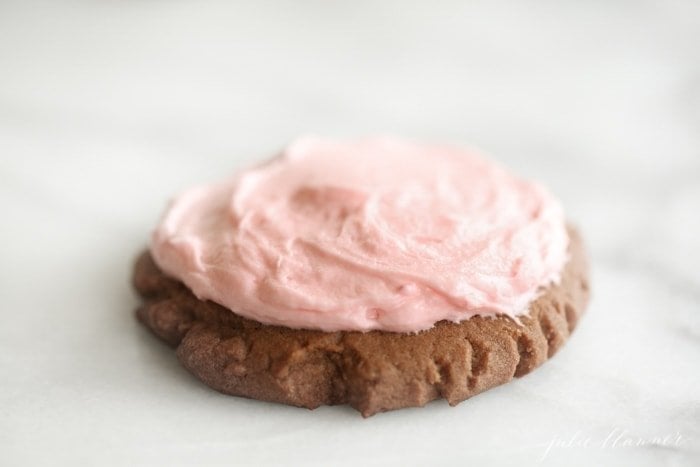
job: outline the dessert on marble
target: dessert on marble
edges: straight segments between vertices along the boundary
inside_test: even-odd
[[[224,393],[312,408],[332,404],[349,404],[365,416],[402,407],[419,406],[443,397],[452,405],[529,372],[553,355],[570,336],[588,300],[587,263],[580,235],[567,224],[560,203],[541,185],[518,178],[475,151],[444,145],[417,144],[389,137],[346,142],[307,137],[297,140],[274,159],[215,183],[195,187],[181,194],[170,205],[153,234],[150,248],[136,262],[133,281],[144,302],[136,314],[155,334],[177,348],[178,357],[191,372],[207,384]]]

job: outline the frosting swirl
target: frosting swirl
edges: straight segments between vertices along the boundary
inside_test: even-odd
[[[439,320],[460,321],[476,315],[489,316],[504,314],[514,318],[524,313],[541,288],[558,280],[567,258],[568,237],[561,205],[541,185],[517,178],[471,150],[439,145],[422,145],[391,138],[381,138],[342,142],[307,137],[297,140],[274,159],[218,183],[192,188],[173,200],[152,237],[151,250],[157,265],[170,275],[184,282],[198,298],[212,300],[246,317],[267,324],[330,331],[342,330],[414,332],[430,328]]]

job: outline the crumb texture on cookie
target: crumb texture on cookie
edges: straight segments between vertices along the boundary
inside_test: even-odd
[[[138,317],[153,333],[177,349],[177,356],[186,368],[206,384],[223,393],[313,409],[322,405],[349,404],[366,417],[376,413],[410,406],[422,406],[434,399],[443,398],[453,405],[488,389],[527,374],[557,352],[573,331],[588,301],[588,266],[582,242],[577,232],[570,228],[569,261],[563,271],[561,283],[550,286],[532,303],[528,314],[521,317],[522,326],[505,317],[487,318],[477,317],[458,323],[442,321],[429,330],[415,333],[337,331],[333,332],[294,329],[258,323],[240,316],[212,302],[199,300],[181,283],[168,277],[157,267],[149,253],[144,253],[136,263],[132,282],[144,301],[137,311]]]

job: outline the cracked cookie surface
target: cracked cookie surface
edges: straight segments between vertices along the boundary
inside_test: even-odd
[[[414,334],[373,331],[365,333],[350,331],[328,332],[287,328],[262,324],[242,317],[213,302],[199,300],[181,283],[160,271],[147,251],[141,254],[134,267],[133,284],[144,301],[137,311],[137,318],[160,338],[177,349],[178,358],[187,369],[206,384],[223,393],[313,409],[322,405],[349,404],[365,417],[381,412],[406,407],[421,406],[434,399],[443,398],[453,405],[486,390],[527,374],[554,354],[570,336],[586,307],[589,293],[587,260],[581,238],[574,229],[570,229],[569,260],[564,269],[560,283],[546,288],[538,299],[532,302],[528,313],[520,317],[521,325],[506,317],[486,318],[476,317],[457,323],[442,321],[429,330]]]

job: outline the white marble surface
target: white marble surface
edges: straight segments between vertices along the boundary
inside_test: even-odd
[[[700,3],[696,1],[381,1],[328,2],[324,1],[2,1],[0,12],[0,465],[31,465],[282,464],[299,465],[700,465],[700,95]],[[443,402],[363,419],[353,411],[335,407],[310,411],[223,396],[196,382],[178,363],[174,355],[137,324],[131,315],[137,301],[128,284],[131,264],[169,195],[190,184],[213,179],[270,153],[297,134],[310,131],[335,137],[390,132],[413,137],[479,144],[524,175],[543,179],[561,198],[589,241],[594,269],[592,305],[573,338],[557,357],[533,374],[452,408]]]

